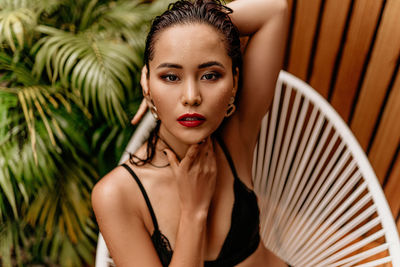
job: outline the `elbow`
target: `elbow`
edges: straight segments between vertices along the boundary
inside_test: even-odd
[[[286,0],[265,0],[262,8],[260,8],[260,12],[262,12],[263,24],[267,24],[272,20],[278,19],[285,18],[287,17],[288,9],[288,1]]]
[[[288,1],[286,0],[280,0],[278,1],[279,3],[279,8],[278,6],[279,10],[280,10],[284,12],[287,12],[288,8]]]
[[[279,15],[283,15],[287,14],[288,10],[288,1],[286,0],[273,0],[273,3],[272,8],[275,14]]]

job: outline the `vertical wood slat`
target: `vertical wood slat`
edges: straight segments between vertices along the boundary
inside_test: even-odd
[[[294,19],[295,9],[296,8],[295,3],[296,0],[287,0],[288,8],[288,27],[288,35],[286,40],[285,51],[284,61],[283,65],[283,69],[287,70],[288,62],[290,55],[291,42]]]
[[[400,0],[388,0],[386,4],[382,20],[377,37],[376,43],[372,54],[356,108],[353,120],[352,119],[351,128],[364,150],[366,150],[372,134],[386,91],[387,87],[392,75],[400,49],[400,31],[398,28],[400,24],[400,17],[398,12],[400,9]]]
[[[314,62],[310,84],[314,88],[323,96],[326,98],[328,97],[329,89],[335,62],[339,50],[347,15],[352,0],[341,0],[340,5],[338,5],[337,0],[327,0],[325,7],[325,11],[322,20]]]
[[[357,0],[354,5],[344,47],[341,60],[338,71],[331,101],[332,106],[335,108],[345,121],[349,121],[348,120],[362,71],[363,67],[374,32],[375,27],[379,16],[382,4],[382,0]]]
[[[400,142],[400,75],[398,74],[395,82],[388,99],[381,121],[370,152],[368,156],[373,167],[381,184],[383,184],[383,180],[392,160],[396,153],[396,149]],[[392,177],[394,179],[400,180],[400,175],[397,177]],[[399,193],[400,191],[400,182],[399,184]]]
[[[289,41],[287,60],[287,70],[306,81],[310,78],[309,83],[323,95],[327,96],[327,90],[332,90],[331,104],[335,108],[345,121],[349,121],[354,112],[351,128],[364,149],[370,147],[369,158],[381,183],[386,178],[385,193],[400,231],[400,161],[400,154],[395,152],[399,145],[400,134],[398,129],[400,122],[398,110],[400,105],[399,94],[400,73],[397,73],[395,83],[392,79],[396,65],[396,61],[400,56],[400,0],[350,0],[352,8],[349,12],[347,0],[336,8],[331,0],[288,0],[289,6],[295,19],[292,23],[292,31]],[[338,36],[343,29],[343,19],[346,15],[350,17],[341,50],[341,55],[337,54]],[[317,25],[321,6],[324,2],[324,11],[320,27]],[[313,69],[311,73],[307,73],[311,67],[313,63]],[[393,82],[393,87],[389,89],[389,83]]]
[[[295,75],[301,79],[306,80],[307,69],[312,48],[312,45],[316,26],[321,2],[320,0],[298,0],[297,3],[295,19],[293,31],[291,41],[290,56],[288,68],[288,71]]]
[[[291,13],[295,11],[293,9],[294,3],[292,2],[296,0],[287,0],[288,8],[288,13],[289,15],[287,16],[290,16]]]
[[[400,199],[399,195],[400,187],[400,157],[397,157],[397,159],[392,171],[389,177],[388,183],[386,185],[384,189],[384,192],[388,202],[394,218],[396,218],[400,211]]]

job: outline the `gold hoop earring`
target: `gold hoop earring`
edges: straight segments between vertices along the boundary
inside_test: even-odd
[[[153,104],[150,108],[150,111],[153,116],[155,120],[159,120],[159,117],[157,113],[157,109]]]
[[[236,106],[234,104],[234,99],[235,101],[234,97],[231,97],[228,107],[227,111],[225,115],[225,117],[229,117],[230,116],[235,112],[236,108]]]

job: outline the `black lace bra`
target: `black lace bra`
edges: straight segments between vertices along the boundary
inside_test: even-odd
[[[260,242],[259,227],[259,210],[255,193],[244,184],[237,175],[233,162],[227,149],[221,140],[218,141],[228,161],[234,177],[234,203],[231,218],[231,226],[217,259],[210,261],[205,261],[204,267],[229,267],[234,266],[243,261],[256,250]],[[140,180],[128,165],[122,164],[131,174],[136,181],[142,193],[148,207],[154,226],[154,231],[151,237],[153,243],[161,262],[164,267],[168,266],[171,260],[173,252],[168,239],[161,232],[152,206],[145,190]]]

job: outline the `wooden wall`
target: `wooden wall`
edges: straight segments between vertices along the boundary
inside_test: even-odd
[[[400,74],[399,70],[400,56],[400,0],[288,0],[289,5],[290,25],[284,69],[306,81],[328,100],[348,124],[366,153],[382,185],[400,232]]]

